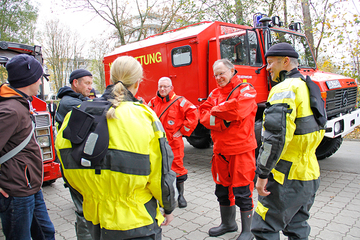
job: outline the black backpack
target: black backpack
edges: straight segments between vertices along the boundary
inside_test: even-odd
[[[73,108],[67,127],[63,130],[63,137],[70,140],[72,144],[72,151],[71,155],[76,163],[84,167],[95,168],[105,156],[108,148],[109,141],[109,137],[106,114],[112,104],[107,101],[84,101],[79,108]]]
[[[309,76],[306,76],[305,80],[303,77],[301,79],[306,82],[310,95],[310,106],[313,112],[315,118],[318,124],[323,128],[325,127],[327,121],[327,117],[326,110],[324,106],[324,101],[321,96],[320,88],[313,82]]]

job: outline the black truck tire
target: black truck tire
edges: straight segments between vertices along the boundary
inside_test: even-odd
[[[191,145],[196,148],[200,149],[204,149],[208,148],[212,146],[212,140],[209,134],[208,136],[200,137],[186,137],[186,138],[190,145]]]
[[[53,184],[54,182],[55,184],[56,179],[52,179],[54,180],[48,180],[50,181],[43,182],[42,187],[49,186]]]
[[[211,147],[213,143],[211,137],[210,130],[206,128],[201,124],[199,123],[195,129],[192,133],[191,136],[187,137],[186,138],[190,145],[196,148],[201,149],[205,149]]]
[[[322,141],[316,150],[316,155],[318,160],[322,160],[334,154],[340,147],[342,143],[343,139],[344,138],[339,137],[335,138],[330,138],[324,137]]]

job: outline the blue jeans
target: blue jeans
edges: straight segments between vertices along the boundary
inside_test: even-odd
[[[26,197],[12,197],[6,198],[0,193],[0,215],[4,234],[7,240],[31,240],[31,238],[38,240],[55,240],[55,231],[54,226],[49,217],[42,192],[40,189],[36,194]]]

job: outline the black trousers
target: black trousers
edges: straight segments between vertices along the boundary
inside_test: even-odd
[[[280,239],[279,235],[279,231],[283,231],[283,233],[291,239],[308,239],[310,231],[310,227],[307,221],[310,215],[309,211],[314,202],[316,192],[320,183],[320,179],[309,181],[290,180],[285,179],[284,184],[282,185],[275,181],[270,174],[268,181],[267,188],[271,193],[269,196],[258,196],[258,204],[252,220],[251,231],[257,239],[276,240]]]

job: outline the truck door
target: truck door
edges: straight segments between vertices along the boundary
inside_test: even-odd
[[[216,51],[216,49],[220,48],[220,58],[225,58],[231,61],[237,71],[237,78],[241,79],[242,81],[251,83],[257,91],[257,103],[266,102],[269,90],[268,88],[267,77],[265,68],[260,69],[264,64],[260,48],[260,44],[256,32],[248,29],[239,29],[233,30],[231,34],[221,35],[219,38],[219,46],[216,46],[216,38],[211,39],[209,43],[209,51]],[[214,53],[209,53],[209,60],[209,76],[213,76],[212,65],[219,57]],[[210,91],[217,86],[214,80],[213,85],[209,87]]]
[[[199,65],[198,58],[198,44],[196,38],[193,38],[184,40],[170,43],[167,44],[167,48],[168,68],[169,76],[172,80],[173,85],[175,93],[183,96],[191,102],[196,105],[198,105],[197,99],[201,95],[201,91],[205,92],[202,95],[206,96],[206,81],[201,81],[200,76],[202,75],[206,75],[206,68],[204,69]]]

